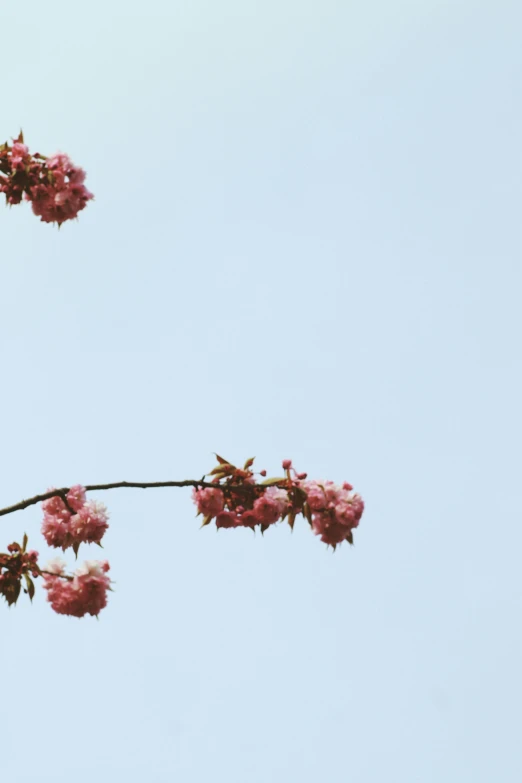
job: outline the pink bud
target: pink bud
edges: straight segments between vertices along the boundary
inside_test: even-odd
[[[288,470],[292,467],[292,461],[288,459],[284,460],[283,459],[282,465],[283,469]]]
[[[265,470],[261,470],[260,473],[261,476],[266,477],[267,473],[267,471]]]
[[[307,473],[305,472],[303,473],[301,473],[297,474],[297,479],[302,480],[306,479],[307,477]]]

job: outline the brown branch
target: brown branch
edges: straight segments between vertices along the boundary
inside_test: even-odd
[[[74,577],[73,576],[54,572],[42,569],[39,570],[39,575],[48,575],[53,576],[64,579],[68,581],[73,581]]]
[[[85,491],[100,491],[121,488],[140,488],[144,489],[151,488],[178,487],[211,488],[217,488],[218,484],[209,482],[193,480],[184,480],[182,481],[148,482],[128,482],[124,481],[104,484],[94,484],[85,486]],[[61,497],[67,505],[66,496],[70,489],[68,486],[60,489],[54,489],[42,494],[26,499],[7,507],[0,509],[0,516],[6,515],[15,512],[57,496]],[[256,485],[250,484],[233,485],[219,485],[218,487],[224,491],[243,492],[251,492]]]

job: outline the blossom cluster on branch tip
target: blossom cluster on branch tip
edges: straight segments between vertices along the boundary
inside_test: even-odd
[[[47,592],[47,597],[54,611],[60,614],[78,617],[82,617],[88,614],[96,617],[107,604],[107,592],[110,588],[110,580],[106,575],[110,567],[108,561],[87,561],[76,570],[72,579],[64,578],[65,563],[58,558],[47,565],[46,571],[42,573],[44,581],[44,587]]]
[[[358,526],[364,509],[364,502],[360,496],[352,492],[353,487],[346,482],[340,486],[331,481],[306,481],[307,473],[296,473],[290,459],[282,462],[286,477],[267,479],[259,484],[254,480],[253,459],[248,459],[243,468],[239,469],[217,454],[218,464],[211,472],[212,480],[216,487],[194,488],[193,499],[205,526],[214,520],[217,528],[259,527],[262,533],[276,522],[286,519],[292,529],[297,515],[301,514],[309,523],[313,531],[325,543],[334,548],[345,540],[353,544],[353,529]],[[260,476],[266,476],[266,471],[261,471]]]
[[[80,211],[84,209],[88,201],[94,198],[85,185],[85,171],[74,165],[68,156],[62,153],[58,153],[50,157],[46,157],[37,153],[31,155],[21,132],[11,146],[6,142],[0,146],[0,193],[4,192],[7,205],[17,205],[24,198],[31,203],[34,214],[40,217],[42,222],[61,224],[76,217]]]

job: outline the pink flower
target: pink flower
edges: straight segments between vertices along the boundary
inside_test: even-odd
[[[283,490],[276,487],[270,487],[265,491],[263,495],[254,502],[253,510],[258,523],[265,525],[273,524],[279,520],[289,504],[287,493]]]
[[[238,527],[239,521],[236,515],[228,511],[221,511],[216,517],[216,528],[227,528]]]
[[[303,490],[307,493],[307,498],[310,509],[319,511],[329,507],[332,508],[343,496],[343,490],[332,481],[314,481],[303,481],[300,485]]]
[[[47,598],[55,612],[76,617],[83,617],[86,613],[96,617],[107,604],[107,591],[110,587],[110,579],[105,575],[110,568],[108,562],[88,561],[81,567],[77,569],[72,580],[63,579],[64,565],[63,561],[57,560],[49,564],[46,570],[53,572],[43,574],[44,586],[48,593]]]
[[[307,501],[312,511],[321,511],[326,507],[327,503],[326,496],[323,487],[321,486],[322,482],[312,481],[301,482],[301,487],[307,494]]]
[[[64,222],[77,216],[78,212],[85,208],[87,202],[94,197],[84,186],[85,173],[81,168],[75,167],[67,155],[61,153],[57,153],[45,161],[45,169],[50,177],[41,178],[40,182],[28,191],[26,198],[31,201],[34,214],[40,217],[43,222],[57,222],[59,226]]]
[[[58,516],[62,516],[68,520],[71,515],[60,496],[54,496],[42,503],[42,507],[45,513]],[[67,501],[70,507],[75,511],[79,511],[86,502],[86,495],[85,488],[79,484],[71,487],[66,495]],[[51,488],[47,491],[52,491],[56,488]]]
[[[340,499],[342,495],[342,488],[338,486],[332,481],[327,481],[322,482],[324,489],[325,496],[327,500],[330,505],[337,503]]]
[[[58,152],[48,158],[46,162],[46,167],[50,170],[58,172],[58,176],[62,177],[69,171],[75,168],[70,158],[65,153]]]
[[[322,541],[334,547],[345,540],[352,540],[351,530],[357,527],[364,509],[364,503],[359,495],[351,494],[352,486],[346,482],[341,487],[330,481],[306,481],[299,486],[307,493],[307,501],[312,513],[312,528],[316,535],[320,536]]]
[[[86,501],[86,492],[84,487],[80,485],[72,486],[67,494],[67,500],[70,506],[76,511],[78,511],[82,508]]]
[[[75,166],[67,155],[59,153],[45,160],[41,155],[32,156],[20,137],[12,146],[0,145],[0,193],[4,192],[8,205],[19,204],[23,196],[32,203],[33,212],[45,222],[56,222],[60,225],[67,220],[74,218],[94,196],[85,187],[85,172],[80,168]]]
[[[193,489],[192,497],[197,507],[199,513],[205,516],[216,516],[223,511],[224,505],[224,498],[223,493],[220,489],[208,488],[202,489]]]
[[[355,527],[358,523],[356,519],[355,509],[352,503],[342,501],[335,506],[335,518],[337,522],[346,526],[349,528]]]
[[[47,571],[57,575],[63,574],[65,569],[66,564],[64,560],[60,557],[56,557],[49,561],[44,569]]]
[[[254,510],[245,510],[237,517],[237,521],[236,526],[248,527],[254,531],[256,524],[259,524],[259,520]]]
[[[355,511],[355,515],[358,523],[363,513],[365,506],[364,502],[362,498],[359,494],[354,494],[352,497],[352,503],[354,507]]]
[[[73,544],[69,529],[68,519],[64,519],[57,515],[48,514],[44,514],[41,531],[48,545],[57,548],[61,547],[64,550]],[[70,516],[69,512],[64,512],[67,514]]]
[[[61,497],[55,496],[43,502],[44,516],[42,524],[42,534],[49,545],[64,550],[70,547],[76,547],[83,543],[99,543],[108,527],[108,516],[106,507],[99,502],[86,500],[85,488],[80,485],[76,485],[69,490],[66,497],[69,505],[76,513],[72,514],[66,507]]]
[[[278,507],[281,514],[288,508],[289,502],[287,491],[276,486],[272,486],[265,490],[264,497],[270,498],[274,502],[276,503]]]
[[[320,514],[313,517],[313,530],[315,534],[320,536],[323,542],[334,547],[346,540],[350,540],[351,536],[350,528],[338,523],[332,521],[330,516]]]
[[[108,517],[107,510],[105,505],[96,501],[91,500],[86,502],[79,510],[77,514],[72,517],[69,524],[71,535],[74,539],[74,543],[99,543],[108,527]]]
[[[54,496],[49,499],[42,502],[42,507],[45,513],[54,516],[63,516],[63,518],[67,520],[70,518],[71,514],[66,508],[61,497],[57,496]],[[54,488],[51,488],[47,491],[53,491]]]
[[[15,141],[12,146],[11,151],[11,165],[13,170],[23,170],[26,164],[26,160],[29,154],[29,151],[27,146],[21,142]]]

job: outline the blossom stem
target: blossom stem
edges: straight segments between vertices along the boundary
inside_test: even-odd
[[[47,574],[48,575],[58,577],[69,581],[73,581],[74,577],[69,575],[58,573],[51,571],[40,569],[39,571],[39,575]]]

